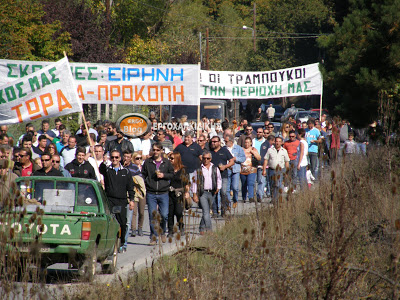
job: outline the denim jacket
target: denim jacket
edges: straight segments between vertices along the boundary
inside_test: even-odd
[[[235,144],[234,145],[232,151],[232,156],[236,158],[235,163],[232,167],[232,172],[235,173],[239,173],[241,168],[241,163],[245,162],[246,159],[245,154],[243,148]]]

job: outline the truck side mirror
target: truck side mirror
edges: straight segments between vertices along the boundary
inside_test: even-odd
[[[114,206],[112,209],[112,213],[114,214],[118,214],[121,213],[121,206]]]

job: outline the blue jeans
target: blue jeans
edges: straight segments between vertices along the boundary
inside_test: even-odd
[[[318,153],[309,152],[308,155],[309,155],[310,165],[310,169],[312,174],[317,181],[318,179],[317,180],[318,172]]]
[[[264,189],[266,185],[266,180],[265,176],[262,175],[262,168],[257,168],[257,199],[258,199],[262,200],[264,195]]]
[[[363,143],[358,143],[358,153],[364,155],[368,154],[367,153],[367,145]]]
[[[160,226],[163,234],[165,234],[166,230],[166,225],[168,220],[169,206],[169,193],[159,194],[153,194],[148,192],[146,195],[146,200],[148,207],[149,218],[150,228],[150,240],[154,236],[158,237],[158,234],[153,223],[153,211],[157,211],[157,206],[158,204],[158,209],[161,216]]]
[[[296,188],[296,187],[299,183],[298,176],[297,164],[298,164],[297,160],[291,160],[289,163],[291,170],[291,178],[293,187]]]
[[[306,167],[305,165],[304,167],[300,167],[300,170],[297,170],[297,172],[301,189],[305,189],[307,186]]]
[[[212,229],[212,225],[210,213],[210,209],[215,201],[216,196],[214,195],[210,192],[204,191],[202,195],[199,200],[201,208],[202,208],[202,218],[201,218],[199,231],[202,232],[207,231],[211,231]]]
[[[125,242],[123,246],[126,248],[127,248],[129,233],[131,227],[133,212],[134,212],[133,208],[131,211],[129,208],[129,203],[126,207],[127,213],[127,223],[126,227]],[[135,203],[135,205],[138,205],[138,203]]]
[[[218,212],[219,211],[220,211],[222,215],[226,210],[227,207],[229,207],[229,202],[227,196],[228,178],[222,178],[222,183],[221,190],[219,191],[217,196],[212,206],[213,213],[217,214]]]
[[[285,169],[282,169],[279,171],[274,170],[269,168],[268,171],[268,176],[270,181],[271,187],[271,189],[272,199],[275,204],[278,203],[279,189],[282,188],[283,188],[282,181],[283,183],[283,176],[285,172]]]
[[[256,180],[257,174],[258,173],[252,173],[248,175],[244,175],[240,174],[240,178],[242,183],[242,195],[243,201],[246,201],[247,197],[247,193],[250,200],[250,198],[253,198],[254,200],[254,185]]]
[[[239,185],[240,173],[232,173],[232,171],[228,169],[228,177],[227,194],[229,204],[231,201],[230,191],[232,190],[233,192],[233,202],[236,203],[237,203],[239,194]]]

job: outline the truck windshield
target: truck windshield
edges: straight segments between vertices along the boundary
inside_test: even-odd
[[[200,106],[200,117],[206,116],[209,119],[219,119],[224,120],[222,104],[216,103],[218,104],[206,103],[202,103]],[[176,105],[171,107],[171,118],[180,118],[184,115],[188,116],[188,120],[197,121],[197,106],[190,106]]]
[[[35,212],[38,206],[46,212],[55,212],[70,213],[91,207],[90,211],[98,212],[98,202],[96,193],[92,185],[84,183],[78,183],[78,194],[76,191],[76,183],[63,181],[41,180],[26,180],[17,183],[24,199],[24,206],[28,212]]]

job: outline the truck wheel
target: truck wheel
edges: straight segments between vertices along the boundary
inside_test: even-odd
[[[107,258],[105,263],[102,264],[102,272],[105,274],[114,274],[116,270],[117,262],[117,258],[120,241],[121,240],[117,237],[115,242],[114,244],[113,251],[112,255]]]

